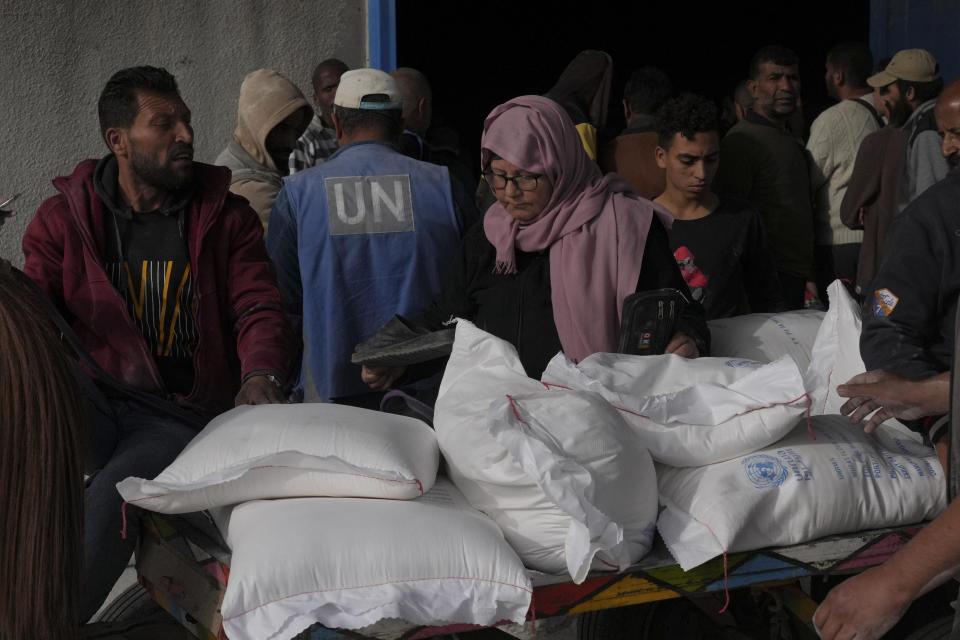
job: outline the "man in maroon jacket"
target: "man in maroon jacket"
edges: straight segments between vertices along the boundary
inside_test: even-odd
[[[116,72],[103,90],[98,104],[101,132],[111,152],[101,160],[83,160],[70,175],[53,180],[60,193],[42,204],[24,236],[25,271],[51,298],[105,376],[86,382],[88,469],[94,473],[85,494],[83,618],[93,616],[126,565],[137,539],[138,517],[130,510],[124,520],[115,483],[130,475],[152,478],[169,464],[209,418],[236,405],[284,402],[281,381],[289,365],[290,331],[264,246],[260,221],[244,199],[229,193],[230,172],[226,169],[194,162],[190,112],[180,97],[174,77],[161,68],[138,67]],[[120,390],[124,385],[152,395],[158,401],[145,403]]]

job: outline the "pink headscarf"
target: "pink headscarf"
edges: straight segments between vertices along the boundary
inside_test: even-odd
[[[649,225],[655,213],[668,228],[674,219],[666,210],[633,194],[630,186],[614,173],[603,176],[596,164],[586,155],[578,133],[564,110],[550,99],[538,96],[522,96],[496,107],[485,120],[481,148],[482,167],[488,168],[493,154],[526,171],[544,175],[553,185],[553,194],[542,212],[534,220],[523,224],[510,216],[499,202],[491,206],[483,219],[486,236],[496,249],[496,271],[516,273],[515,251],[534,252],[549,249],[553,314],[563,351],[576,362],[595,352],[615,352],[619,335],[620,316],[624,298],[636,290]]]

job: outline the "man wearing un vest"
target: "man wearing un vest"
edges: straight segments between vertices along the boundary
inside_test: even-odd
[[[303,358],[298,388],[306,401],[331,401],[375,407],[380,401],[361,380],[360,367],[349,362],[354,345],[369,338],[395,314],[408,315],[421,311],[440,289],[444,274],[464,233],[477,216],[468,195],[451,180],[447,168],[415,160],[400,153],[396,142],[403,129],[401,95],[395,79],[380,70],[365,68],[343,73],[336,95],[332,117],[340,148],[323,164],[287,178],[272,210],[266,247],[277,269],[279,285],[295,323],[302,318]]]

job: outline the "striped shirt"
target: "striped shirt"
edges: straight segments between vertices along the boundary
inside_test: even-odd
[[[315,114],[308,128],[297,142],[296,146],[289,159],[290,174],[315,166],[324,162],[338,147],[334,129],[325,127],[319,116]]]

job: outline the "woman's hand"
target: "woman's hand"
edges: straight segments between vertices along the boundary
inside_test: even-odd
[[[393,383],[406,371],[405,367],[398,367],[372,366],[362,365],[361,378],[370,388],[376,391],[384,391],[392,387]]]
[[[699,357],[699,351],[694,340],[686,334],[682,332],[676,332],[668,344],[665,351],[666,354],[673,354],[688,358],[695,358]]]

